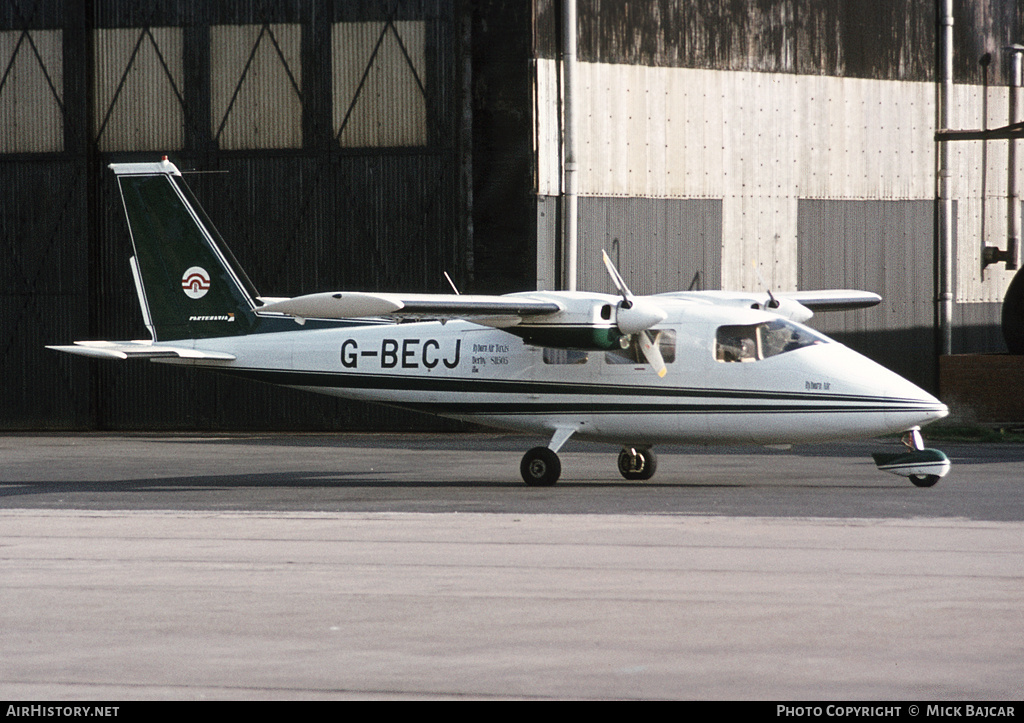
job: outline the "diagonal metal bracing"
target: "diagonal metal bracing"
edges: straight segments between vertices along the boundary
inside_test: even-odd
[[[421,96],[426,100],[426,91],[425,84],[394,21],[394,12],[392,11],[384,22],[353,95],[348,104],[345,114],[335,135],[335,141],[340,142],[342,136],[347,128],[366,86],[389,32],[393,35],[407,67],[410,71]]]
[[[182,92],[175,80],[164,55],[160,49],[159,44],[153,35],[148,25],[141,29],[140,33],[108,107],[95,135],[95,142],[99,142],[103,135],[135,64],[144,42],[148,38],[173,92],[175,97],[181,108],[184,116],[187,116],[186,107]]]
[[[303,107],[303,97],[300,85],[291,68],[269,22],[264,22],[261,27],[236,84],[214,137],[215,142],[219,142],[222,135],[255,61],[261,45],[265,37],[269,39],[295,93],[301,107]]]

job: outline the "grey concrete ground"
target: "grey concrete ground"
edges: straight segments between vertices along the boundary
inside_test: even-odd
[[[522,452],[546,440],[514,435],[16,435],[0,436],[0,507],[99,509],[128,509],[569,513],[671,513],[749,516],[955,518],[1024,522],[1024,445],[940,445],[953,460],[953,471],[933,489],[920,490],[903,478],[876,470],[870,452],[900,448],[897,440],[798,446],[789,451],[767,451],[759,447],[658,447],[659,472],[651,482],[625,482],[615,470],[616,447],[571,442],[562,450],[563,476],[555,488],[529,489],[518,476]]]
[[[929,491],[876,471],[863,454],[891,442],[813,447],[772,454],[750,449],[661,449],[659,475],[653,483],[625,483],[613,473],[614,449],[579,445],[566,449],[564,479],[554,489],[531,490],[518,481],[518,456],[536,440],[508,436],[219,436],[18,436],[0,437],[0,699],[67,700],[385,698],[676,698],[820,700],[1019,700],[1024,678],[1024,506],[1021,502],[1024,450],[1014,445],[950,447],[955,472]]]

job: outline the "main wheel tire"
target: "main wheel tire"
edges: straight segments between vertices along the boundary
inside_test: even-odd
[[[909,479],[915,486],[925,488],[932,487],[939,481],[940,477],[937,475],[910,475]]]
[[[625,479],[633,481],[650,480],[654,475],[657,468],[657,457],[651,449],[635,449],[635,456],[629,449],[623,449],[618,456],[618,470]]]
[[[524,481],[528,486],[552,486],[558,481],[561,471],[561,465],[558,455],[546,447],[537,447],[530,450],[523,456],[520,467],[521,474]]]

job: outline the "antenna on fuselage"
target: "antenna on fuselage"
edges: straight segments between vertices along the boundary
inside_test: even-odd
[[[461,295],[460,291],[457,288],[447,271],[443,272],[444,276],[453,290],[456,295]]]

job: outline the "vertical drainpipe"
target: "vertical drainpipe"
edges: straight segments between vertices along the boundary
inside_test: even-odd
[[[1019,259],[1019,245],[1021,234],[1021,217],[1017,167],[1017,141],[1012,137],[1008,142],[1008,238],[1005,261],[1007,270],[1017,270]],[[1024,50],[1024,46],[1013,45],[1004,49],[1010,52],[1011,66],[1009,96],[1009,122],[1011,126],[1021,122],[1020,99],[1020,90],[1022,82],[1022,62],[1021,55]]]
[[[940,335],[940,355],[950,355],[952,351],[953,289],[953,201],[951,196],[948,142],[938,141],[939,161],[938,181],[939,211],[939,247],[938,251],[939,279],[939,299],[938,320]],[[942,30],[942,60],[938,123],[941,129],[950,129],[950,106],[952,102],[953,80],[953,0],[943,0],[941,24]]]
[[[564,139],[563,182],[564,216],[563,243],[564,254],[563,289],[575,292],[577,285],[577,160],[575,118],[576,114],[575,103],[577,40],[577,23],[576,0],[563,0],[563,48],[564,104],[563,134]]]

